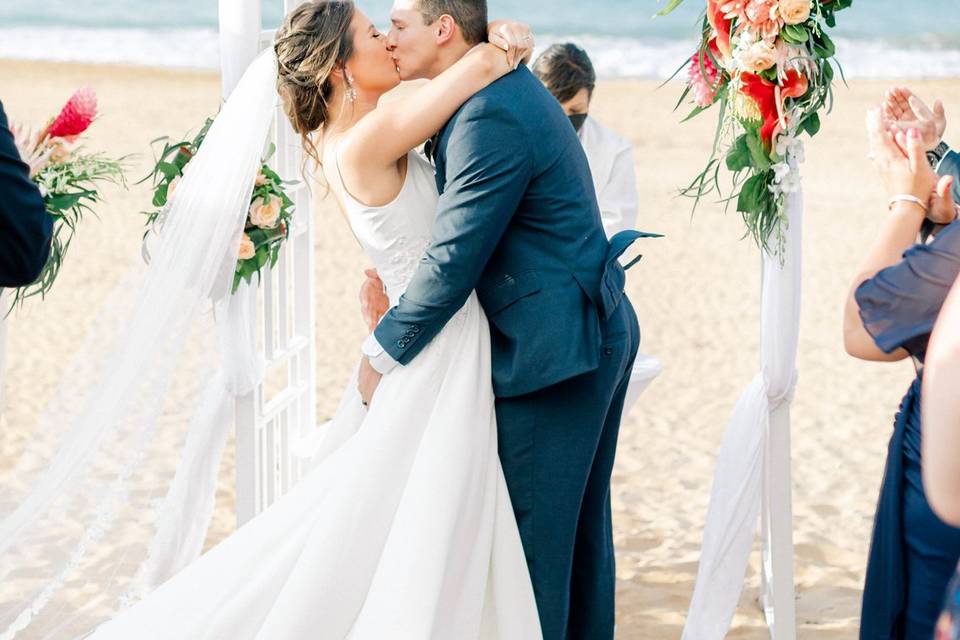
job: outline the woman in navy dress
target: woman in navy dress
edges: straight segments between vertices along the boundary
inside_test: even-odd
[[[918,374],[901,402],[889,447],[885,474],[878,504],[864,590],[860,638],[864,640],[931,640],[943,600],[943,595],[960,558],[960,530],[942,521],[932,510],[925,497],[921,475],[921,425],[920,392],[924,359],[930,333],[950,288],[960,273],[960,230],[952,205],[946,206],[952,181],[948,178],[939,181],[926,159],[919,131],[893,134],[891,124],[876,110],[867,119],[873,155],[890,197],[890,210],[853,283],[847,303],[844,324],[845,347],[852,356],[868,360],[896,361],[912,357]],[[921,227],[927,218],[942,224],[949,223],[928,244],[915,244]]]

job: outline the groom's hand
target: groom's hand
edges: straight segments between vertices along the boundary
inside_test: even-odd
[[[385,292],[383,283],[375,269],[367,269],[365,272],[366,278],[361,287],[359,295],[362,316],[370,333],[376,328],[381,318],[389,309],[389,299]]]
[[[369,406],[373,396],[380,382],[382,375],[373,368],[367,357],[362,357],[360,365],[358,379],[358,389],[364,406]]]

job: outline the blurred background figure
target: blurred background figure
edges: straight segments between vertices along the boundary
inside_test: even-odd
[[[632,144],[627,140],[590,116],[589,109],[596,83],[596,74],[590,58],[583,49],[571,43],[550,45],[535,61],[532,70],[561,105],[577,132],[590,166],[604,230],[608,238],[620,231],[635,228],[639,206]],[[658,358],[638,352],[635,362],[623,410],[624,415],[628,414],[638,397],[661,372],[662,366]]]
[[[578,134],[589,162],[604,228],[608,238],[620,231],[635,228],[639,203],[636,183],[632,143],[589,116],[589,109],[596,82],[596,75],[592,62],[585,51],[572,43],[553,44],[537,58],[533,66],[534,73],[560,103]]]
[[[53,220],[47,212],[40,190],[30,179],[30,170],[20,157],[2,103],[0,103],[0,287],[18,287],[32,283],[38,278],[49,256]]]

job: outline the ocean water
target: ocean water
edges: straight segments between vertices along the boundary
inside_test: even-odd
[[[47,0],[0,0],[0,58],[123,63],[153,66],[218,69],[217,0]],[[573,41],[587,49],[601,77],[667,78],[692,53],[704,0],[686,0],[670,17],[652,18],[663,5],[659,0],[489,0],[490,16],[522,20],[532,26],[541,48],[554,42]],[[847,77],[960,77],[960,0],[854,0],[853,7],[840,13],[833,36],[838,45],[838,55]],[[377,23],[386,26],[392,0],[359,0],[358,5]],[[262,0],[264,24],[269,27],[278,25],[283,15],[280,0]]]

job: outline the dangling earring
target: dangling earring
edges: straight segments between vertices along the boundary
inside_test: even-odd
[[[348,75],[346,78],[348,87],[346,93],[346,97],[348,101],[352,103],[356,101],[357,97],[357,93],[353,85],[353,79]]]

